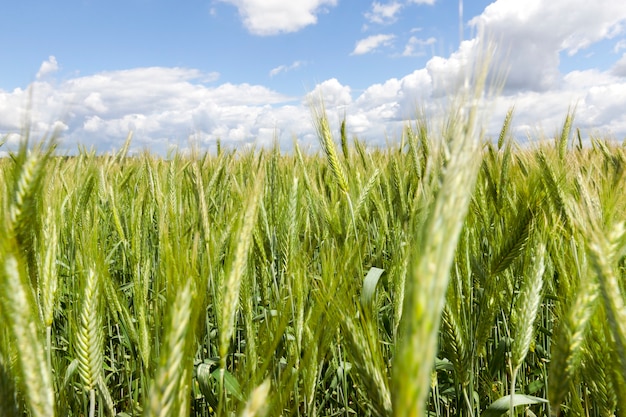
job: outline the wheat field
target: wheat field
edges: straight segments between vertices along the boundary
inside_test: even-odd
[[[452,113],[442,130],[421,119],[407,126],[399,144],[372,150],[346,132],[346,126],[332,127],[323,113],[315,114],[322,151],[281,153],[278,147],[243,151],[218,148],[217,153],[172,153],[166,158],[146,153],[128,155],[130,139],[117,154],[101,155],[83,150],[73,157],[56,155],[54,138],[22,146],[0,161],[0,319],[0,406],[3,416],[478,416],[520,415],[610,416],[623,414],[626,401],[626,327],[625,286],[626,250],[625,147],[598,137],[585,147],[569,113],[558,136],[521,147],[509,133],[514,113],[510,110],[498,138],[481,138],[471,114]]]

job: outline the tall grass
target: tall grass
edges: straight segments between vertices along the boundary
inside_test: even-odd
[[[571,146],[572,114],[567,115],[562,132],[533,146],[518,146],[510,135],[513,111],[509,111],[498,139],[480,138],[472,114],[451,113],[447,127],[439,132],[424,118],[407,127],[400,145],[370,150],[357,138],[349,138],[346,124],[332,126],[323,112],[317,114],[322,153],[305,155],[297,146],[287,155],[275,148],[238,151],[221,146],[218,154],[127,155],[128,145],[112,156],[83,152],[71,157],[55,156],[53,148],[24,146],[0,161],[0,293],[0,405],[3,415],[145,415],[297,415],[531,415],[620,415],[626,402],[624,272],[626,203],[622,196],[626,158],[623,147],[596,137],[588,147]]]

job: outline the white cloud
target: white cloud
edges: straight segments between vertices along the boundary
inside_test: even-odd
[[[429,117],[442,109],[445,99],[455,95],[463,85],[466,73],[484,50],[484,37],[478,36],[461,44],[458,50],[448,56],[436,56],[409,74],[375,83],[360,92],[334,78],[318,83],[308,97],[288,97],[261,85],[217,83],[219,75],[186,68],[143,68],[106,72],[54,82],[45,78],[32,83],[33,99],[29,107],[29,90],[0,91],[0,136],[7,134],[12,144],[23,123],[26,107],[34,130],[43,133],[58,127],[65,147],[74,149],[77,142],[102,150],[119,149],[130,128],[135,131],[134,145],[164,154],[170,144],[186,145],[189,137],[194,137],[202,147],[212,147],[219,136],[226,146],[246,147],[252,143],[270,144],[277,138],[283,148],[289,148],[294,136],[302,143],[316,146],[317,140],[311,121],[310,105],[322,96],[334,133],[345,114],[350,135],[357,134],[372,146],[400,138],[406,120],[415,117],[415,110],[421,107]],[[514,126],[518,140],[525,140],[527,131],[534,135],[539,131],[551,136],[561,127],[568,107],[576,105],[575,125],[586,134],[597,132],[613,135],[620,140],[626,136],[626,56],[617,40],[613,65],[606,72],[595,69],[560,74],[559,53],[577,53],[589,45],[615,35],[626,21],[626,11],[605,0],[599,3],[606,11],[597,11],[590,5],[584,6],[581,0],[529,1],[522,6],[512,0],[498,0],[471,22],[475,26],[481,26],[497,40],[499,49],[494,57],[497,65],[503,66],[507,58],[512,67],[506,88],[497,100],[488,102],[485,108],[492,109],[493,119],[486,124],[488,135],[497,136],[508,107],[515,104]],[[394,40],[394,35],[378,35],[358,42],[353,54],[370,52]],[[416,38],[408,43],[417,49],[435,41]],[[291,68],[294,64],[273,68],[274,75]]]
[[[621,58],[614,65],[611,69],[611,73],[614,75],[621,77],[626,77],[626,54],[623,54]]]
[[[296,61],[289,65],[281,65],[274,68],[269,72],[269,77],[273,77],[283,72],[287,72],[301,67],[306,63],[303,61]]]
[[[295,1],[273,0],[219,0],[236,6],[245,26],[252,34],[265,36],[283,33],[296,32],[307,26],[317,23],[317,15],[326,11],[325,5],[331,7],[337,5],[337,0],[301,0]]]
[[[317,100],[322,99],[325,107],[330,108],[343,107],[351,104],[352,100],[351,90],[349,86],[343,86],[337,79],[332,78],[317,85],[307,96],[305,105],[316,104]]]
[[[412,35],[406,45],[402,55],[407,57],[416,56],[421,56],[425,55],[425,47],[436,43],[436,39],[433,37],[426,39],[420,39]]]
[[[438,97],[454,96],[463,85],[470,70],[474,65],[474,60],[479,52],[480,46],[478,39],[463,41],[459,49],[447,58],[436,56],[430,59],[426,65],[426,69],[430,76],[432,81],[432,92],[433,96]]]
[[[544,92],[524,91],[500,97],[497,101],[498,105],[494,108],[492,124],[490,130],[492,136],[497,135],[497,130],[502,123],[508,106],[515,105],[514,125],[518,130],[517,138],[521,141],[525,141],[527,133],[532,139],[542,134],[546,137],[553,137],[561,128],[567,111],[575,107],[575,116],[574,125],[581,129],[583,135],[596,134],[605,137],[621,140],[626,137],[626,116],[623,112],[626,102],[626,81],[608,73],[596,70],[572,71],[563,77],[563,81],[559,88]]]
[[[216,77],[193,69],[152,67],[102,73],[69,79],[62,82],[36,82],[32,84],[32,100],[27,90],[16,89],[12,92],[0,91],[0,135],[19,131],[23,125],[25,112],[31,120],[30,127],[35,138],[61,127],[62,142],[67,149],[74,149],[77,142],[105,151],[119,148],[130,130],[134,131],[134,145],[146,146],[155,152],[165,153],[169,144],[185,145],[189,137],[197,134],[205,141],[213,141],[219,136],[226,141],[253,142],[262,129],[274,129],[281,123],[270,115],[276,113],[273,106],[285,106],[294,99],[259,85],[224,83],[216,86],[206,85],[201,81]],[[302,107],[297,115],[290,113],[294,121],[286,120],[287,126],[298,129],[294,131],[285,130],[286,137],[302,133],[302,123],[296,123],[308,114]]]
[[[356,43],[355,48],[351,54],[352,55],[360,55],[369,53],[374,51],[381,46],[388,46],[395,39],[395,35],[391,34],[381,34],[377,35],[373,35],[366,38],[360,40]]]
[[[546,91],[557,86],[560,80],[559,67],[559,53],[563,51],[573,55],[602,39],[612,38],[622,31],[626,13],[624,3],[611,0],[599,0],[591,4],[588,0],[555,0],[548,2],[540,0],[531,0],[523,2],[515,0],[498,0],[488,6],[483,13],[470,21],[470,25],[476,28],[483,28],[488,35],[498,42],[499,48],[496,57],[496,64],[510,67],[506,88],[513,90],[526,88],[537,91]]]
[[[36,75],[36,79],[40,79],[47,75],[55,72],[58,71],[59,67],[56,58],[53,56],[49,56],[48,60],[43,62],[42,63]]]
[[[436,1],[437,0],[409,0],[409,3],[420,4],[430,5],[434,5]]]
[[[613,52],[617,54],[618,53],[623,49],[626,49],[626,39],[621,39],[614,45]]]
[[[108,107],[103,104],[102,97],[101,93],[97,92],[92,92],[85,98],[83,102],[86,107],[91,110],[98,113],[103,113],[108,111]]]
[[[376,1],[372,3],[371,11],[365,14],[366,19],[372,23],[381,24],[389,24],[395,22],[397,19],[397,15],[402,8],[402,4],[395,1],[389,3],[383,4]]]

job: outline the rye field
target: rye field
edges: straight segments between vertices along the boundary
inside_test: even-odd
[[[584,145],[569,113],[559,134],[522,146],[511,137],[512,112],[505,118],[499,138],[481,138],[473,113],[457,112],[438,128],[421,119],[409,124],[398,144],[370,150],[342,126],[331,126],[323,113],[315,118],[322,150],[282,152],[277,148],[240,151],[218,148],[217,153],[128,154],[128,143],[115,154],[99,155],[84,150],[71,157],[57,155],[53,139],[24,145],[0,161],[0,415],[5,416],[407,416],[623,416],[626,402],[626,147],[599,137]]]

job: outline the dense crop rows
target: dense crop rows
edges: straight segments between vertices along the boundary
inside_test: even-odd
[[[514,405],[517,413],[609,416],[626,403],[625,210],[625,149],[595,138],[587,148],[571,137],[571,116],[567,117],[561,136],[536,146],[518,147],[508,135],[509,117],[497,142],[473,140],[471,121],[455,114],[440,132],[421,121],[408,128],[399,146],[371,151],[341,130],[341,147],[334,145],[326,118],[317,118],[323,153],[309,156],[297,149],[286,155],[275,149],[240,152],[219,149],[217,155],[126,156],[127,146],[116,155],[100,156],[85,151],[74,157],[57,157],[47,148],[27,152],[25,148],[0,161],[0,337],[0,408],[3,416],[170,415],[410,415],[465,416],[498,415]]]

